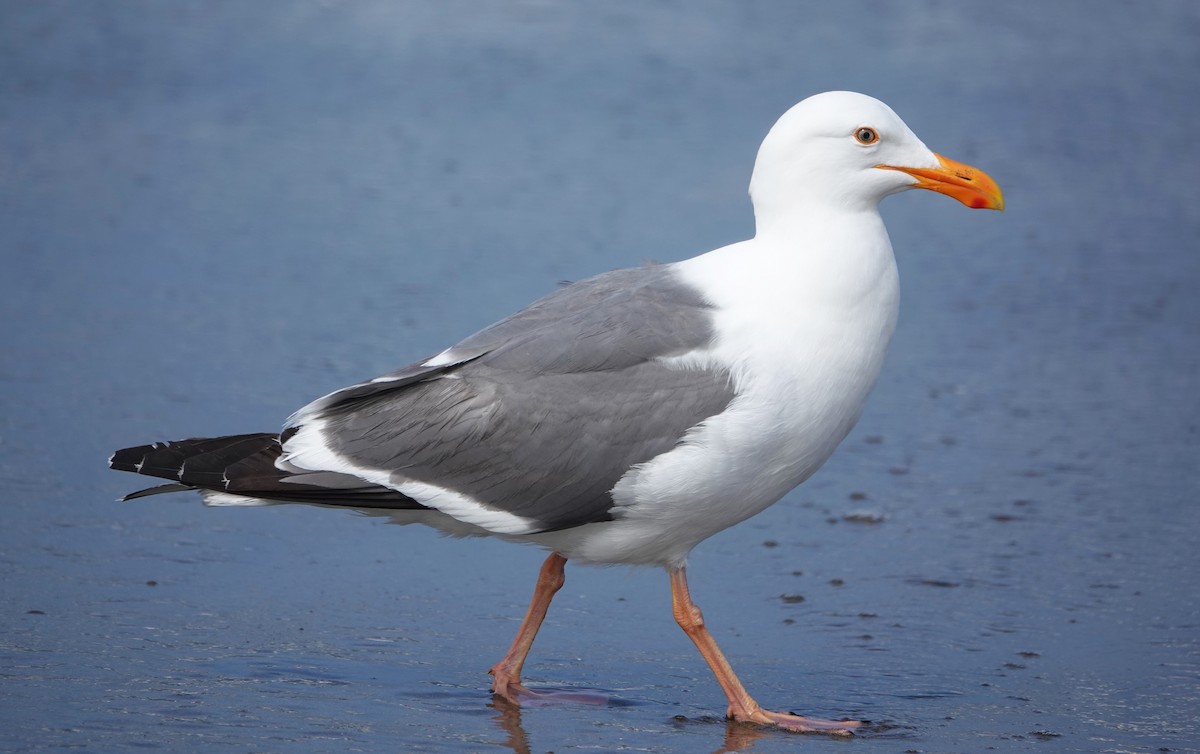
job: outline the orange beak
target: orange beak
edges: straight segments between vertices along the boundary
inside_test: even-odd
[[[917,168],[899,167],[880,164],[877,168],[895,170],[911,175],[917,179],[916,187],[933,191],[952,197],[970,208],[1004,210],[1004,201],[1002,192],[994,180],[984,172],[975,168],[935,154],[940,164],[939,168]]]

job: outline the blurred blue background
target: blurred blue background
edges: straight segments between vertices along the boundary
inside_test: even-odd
[[[877,724],[853,745],[864,751],[1195,752],[1200,704],[1200,432],[1200,191],[1197,187],[1200,62],[1200,6],[1190,2],[843,3],[723,2],[28,2],[0,1],[0,544],[0,748],[10,751],[168,749],[172,751],[842,751],[843,742],[726,727],[721,693],[671,616],[662,572],[573,568],[525,669],[531,683],[607,690],[624,705],[493,709],[484,672],[506,648],[525,606],[541,553],[492,541],[455,541],[343,512],[307,508],[203,509],[193,496],[112,503],[140,481],[104,469],[111,450],[144,441],[276,429],[293,409],[330,390],[434,352],[568,280],[648,260],[675,261],[751,235],[746,185],[758,143],[778,115],[809,93],[854,89],[886,100],[932,149],[988,171],[1006,191],[1007,213],[979,213],[921,191],[884,202],[904,284],[901,322],[885,371],[857,430],[823,471],[777,506],[697,548],[691,570],[695,597],[749,688],[767,706],[818,715],[867,717]]]

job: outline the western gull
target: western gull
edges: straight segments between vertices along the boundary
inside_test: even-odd
[[[553,596],[563,586],[565,563],[657,565],[668,571],[674,617],[707,662],[728,699],[729,720],[847,736],[860,722],[821,720],[765,710],[748,694],[718,647],[688,591],[686,557],[699,542],[764,510],[815,472],[854,426],[878,373],[896,322],[899,290],[895,259],[878,207],[882,197],[915,187],[945,194],[972,208],[1003,209],[1002,193],[989,175],[931,152],[888,106],[861,93],[829,92],[807,98],[787,111],[769,131],[758,152],[750,185],[756,228],[754,237],[683,261],[608,272],[568,285],[430,358],[328,394],[296,411],[280,432],[185,440],[121,449],[110,460],[110,468],[173,480],[123,499],[193,488],[211,505],[255,505],[291,502],[389,511],[399,520],[419,521],[456,535],[486,534],[547,548],[531,603],[510,649],[491,670],[493,694],[516,704],[539,695],[521,683],[522,667]]]

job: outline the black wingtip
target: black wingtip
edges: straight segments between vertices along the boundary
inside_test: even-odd
[[[149,445],[134,446],[115,451],[109,458],[107,463],[110,469],[135,473],[139,473],[148,453],[162,448],[169,447],[169,443],[162,443],[156,442]]]
[[[281,454],[281,437],[274,433],[253,433],[212,438],[194,438],[119,449],[107,461],[111,469],[167,479],[168,483],[130,493],[119,500],[128,501],[154,495],[191,490],[211,490],[255,500],[391,509],[418,509],[423,506],[394,489],[374,485],[347,475],[333,486],[306,483],[303,474],[296,480],[291,472],[279,468],[275,462]]]

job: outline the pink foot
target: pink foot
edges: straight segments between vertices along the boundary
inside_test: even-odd
[[[746,715],[738,715],[731,712],[729,718],[741,722],[778,727],[789,731],[803,733],[818,733],[837,736],[852,736],[855,729],[861,726],[862,722],[854,720],[831,721],[759,709]]]
[[[489,673],[493,676],[492,694],[516,706],[537,706],[559,704],[583,704],[603,706],[612,703],[613,696],[600,690],[543,688],[531,689],[520,683],[519,677],[494,667]]]
[[[522,697],[529,698],[530,691],[519,682],[519,675],[508,672],[499,664],[487,671],[493,676],[492,693],[514,705],[520,706]]]
[[[510,686],[507,694],[495,693],[506,701],[519,706],[533,707],[548,706],[564,704],[604,706],[612,704],[613,698],[610,694],[596,690],[556,688],[539,688],[533,689],[523,686],[514,687]]]

